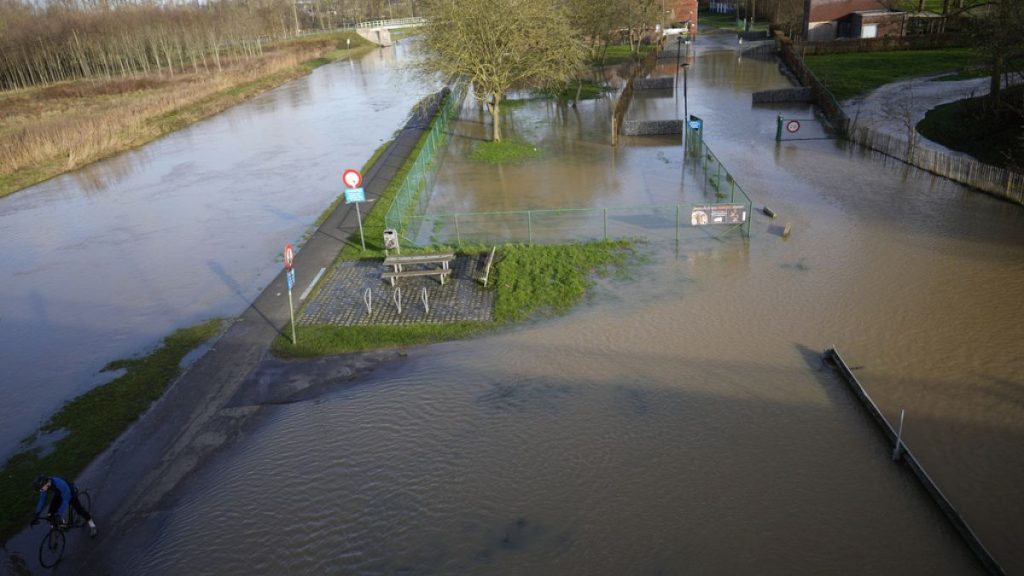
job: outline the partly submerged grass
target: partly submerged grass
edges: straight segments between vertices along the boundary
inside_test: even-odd
[[[591,243],[562,245],[510,245],[501,249],[502,258],[494,270],[494,284],[496,288],[495,319],[498,324],[524,320],[537,315],[562,314],[578,303],[592,284],[594,274],[603,275],[613,268],[622,269],[633,253],[633,244],[628,241],[603,241]]]
[[[494,164],[516,163],[544,156],[543,152],[532,144],[523,141],[512,139],[506,139],[498,142],[490,141],[476,144],[470,154],[470,159],[479,162]]]
[[[41,473],[54,474],[73,479],[97,456],[101,453],[136,420],[181,372],[181,363],[185,356],[219,332],[222,326],[222,320],[211,320],[199,325],[179,330],[166,337],[160,346],[144,357],[110,362],[103,371],[125,370],[122,375],[68,402],[32,437],[24,443],[30,444],[40,437],[48,434],[62,435],[45,454],[40,447],[26,449],[12,457],[0,471],[0,541],[4,542],[22,528],[31,517],[37,494],[32,493],[30,485],[35,476]]]

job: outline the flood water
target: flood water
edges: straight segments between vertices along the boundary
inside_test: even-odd
[[[1024,210],[831,140],[774,143],[775,117],[782,110],[809,115],[806,107],[751,107],[750,91],[786,85],[774,62],[740,58],[728,41],[706,36],[698,40],[688,78],[688,109],[705,119],[705,139],[759,206],[770,205],[780,218],[754,217],[749,241],[688,230],[679,243],[653,242],[640,247],[650,260],[635,265],[628,277],[601,281],[592,299],[564,318],[536,322],[475,340],[423,347],[353,383],[336,376],[346,359],[273,365],[273,378],[313,378],[328,391],[314,399],[265,407],[243,440],[208,463],[148,517],[156,532],[143,549],[120,549],[104,568],[135,574],[223,573],[245,566],[246,573],[577,574],[977,574],[982,569],[914,479],[888,456],[890,449],[842,382],[820,360],[822,350],[836,345],[892,422],[906,409],[905,441],[1008,574],[1024,572],[1024,450],[1024,216]],[[432,201],[437,209],[484,210],[589,206],[669,201],[687,185],[680,144],[671,138],[629,139],[615,152],[601,134],[609,103],[596,100],[566,114],[540,102],[516,107],[505,132],[539,144],[546,157],[516,168],[478,168],[449,158]],[[641,103],[638,114],[679,115],[684,102],[672,99]],[[452,149],[471,146],[472,129],[462,127]],[[775,226],[791,223],[793,234],[784,240]]]
[[[66,401],[111,378],[100,370],[110,361],[145,353],[173,330],[215,317],[233,317],[240,313],[278,272],[284,244],[297,242],[342,189],[340,174],[348,167],[358,168],[399,128],[415,103],[432,89],[411,80],[397,69],[408,47],[401,45],[374,51],[361,58],[319,68],[314,73],[141,148],[0,199],[0,236],[3,240],[0,281],[0,397],[5,408],[0,424],[0,460],[6,459],[18,445]]]

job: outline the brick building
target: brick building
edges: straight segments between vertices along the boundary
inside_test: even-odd
[[[899,27],[894,29],[889,23],[888,10],[877,0],[804,0],[804,38],[809,41],[827,41],[843,37],[851,37],[858,38],[865,34],[877,36],[890,35],[899,35]]]
[[[666,22],[670,23],[690,21],[690,33],[697,31],[698,15],[698,0],[666,0],[664,5],[667,13]]]

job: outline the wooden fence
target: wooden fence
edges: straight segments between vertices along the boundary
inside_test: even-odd
[[[1016,203],[1024,205],[1024,174],[982,163],[970,157],[955,155],[917,145],[911,146],[907,139],[866,127],[855,127],[850,131],[849,139],[858,144],[903,161],[921,169]]]

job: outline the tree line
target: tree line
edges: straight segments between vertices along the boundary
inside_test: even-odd
[[[18,89],[76,79],[95,79],[158,74],[174,74],[180,71],[221,70],[224,58],[248,58],[261,55],[266,41],[292,37],[301,31],[334,28],[360,19],[408,15],[416,8],[411,1],[387,5],[383,0],[215,0],[200,4],[167,4],[102,0],[68,0],[37,4],[22,0],[0,0],[0,90]]]

